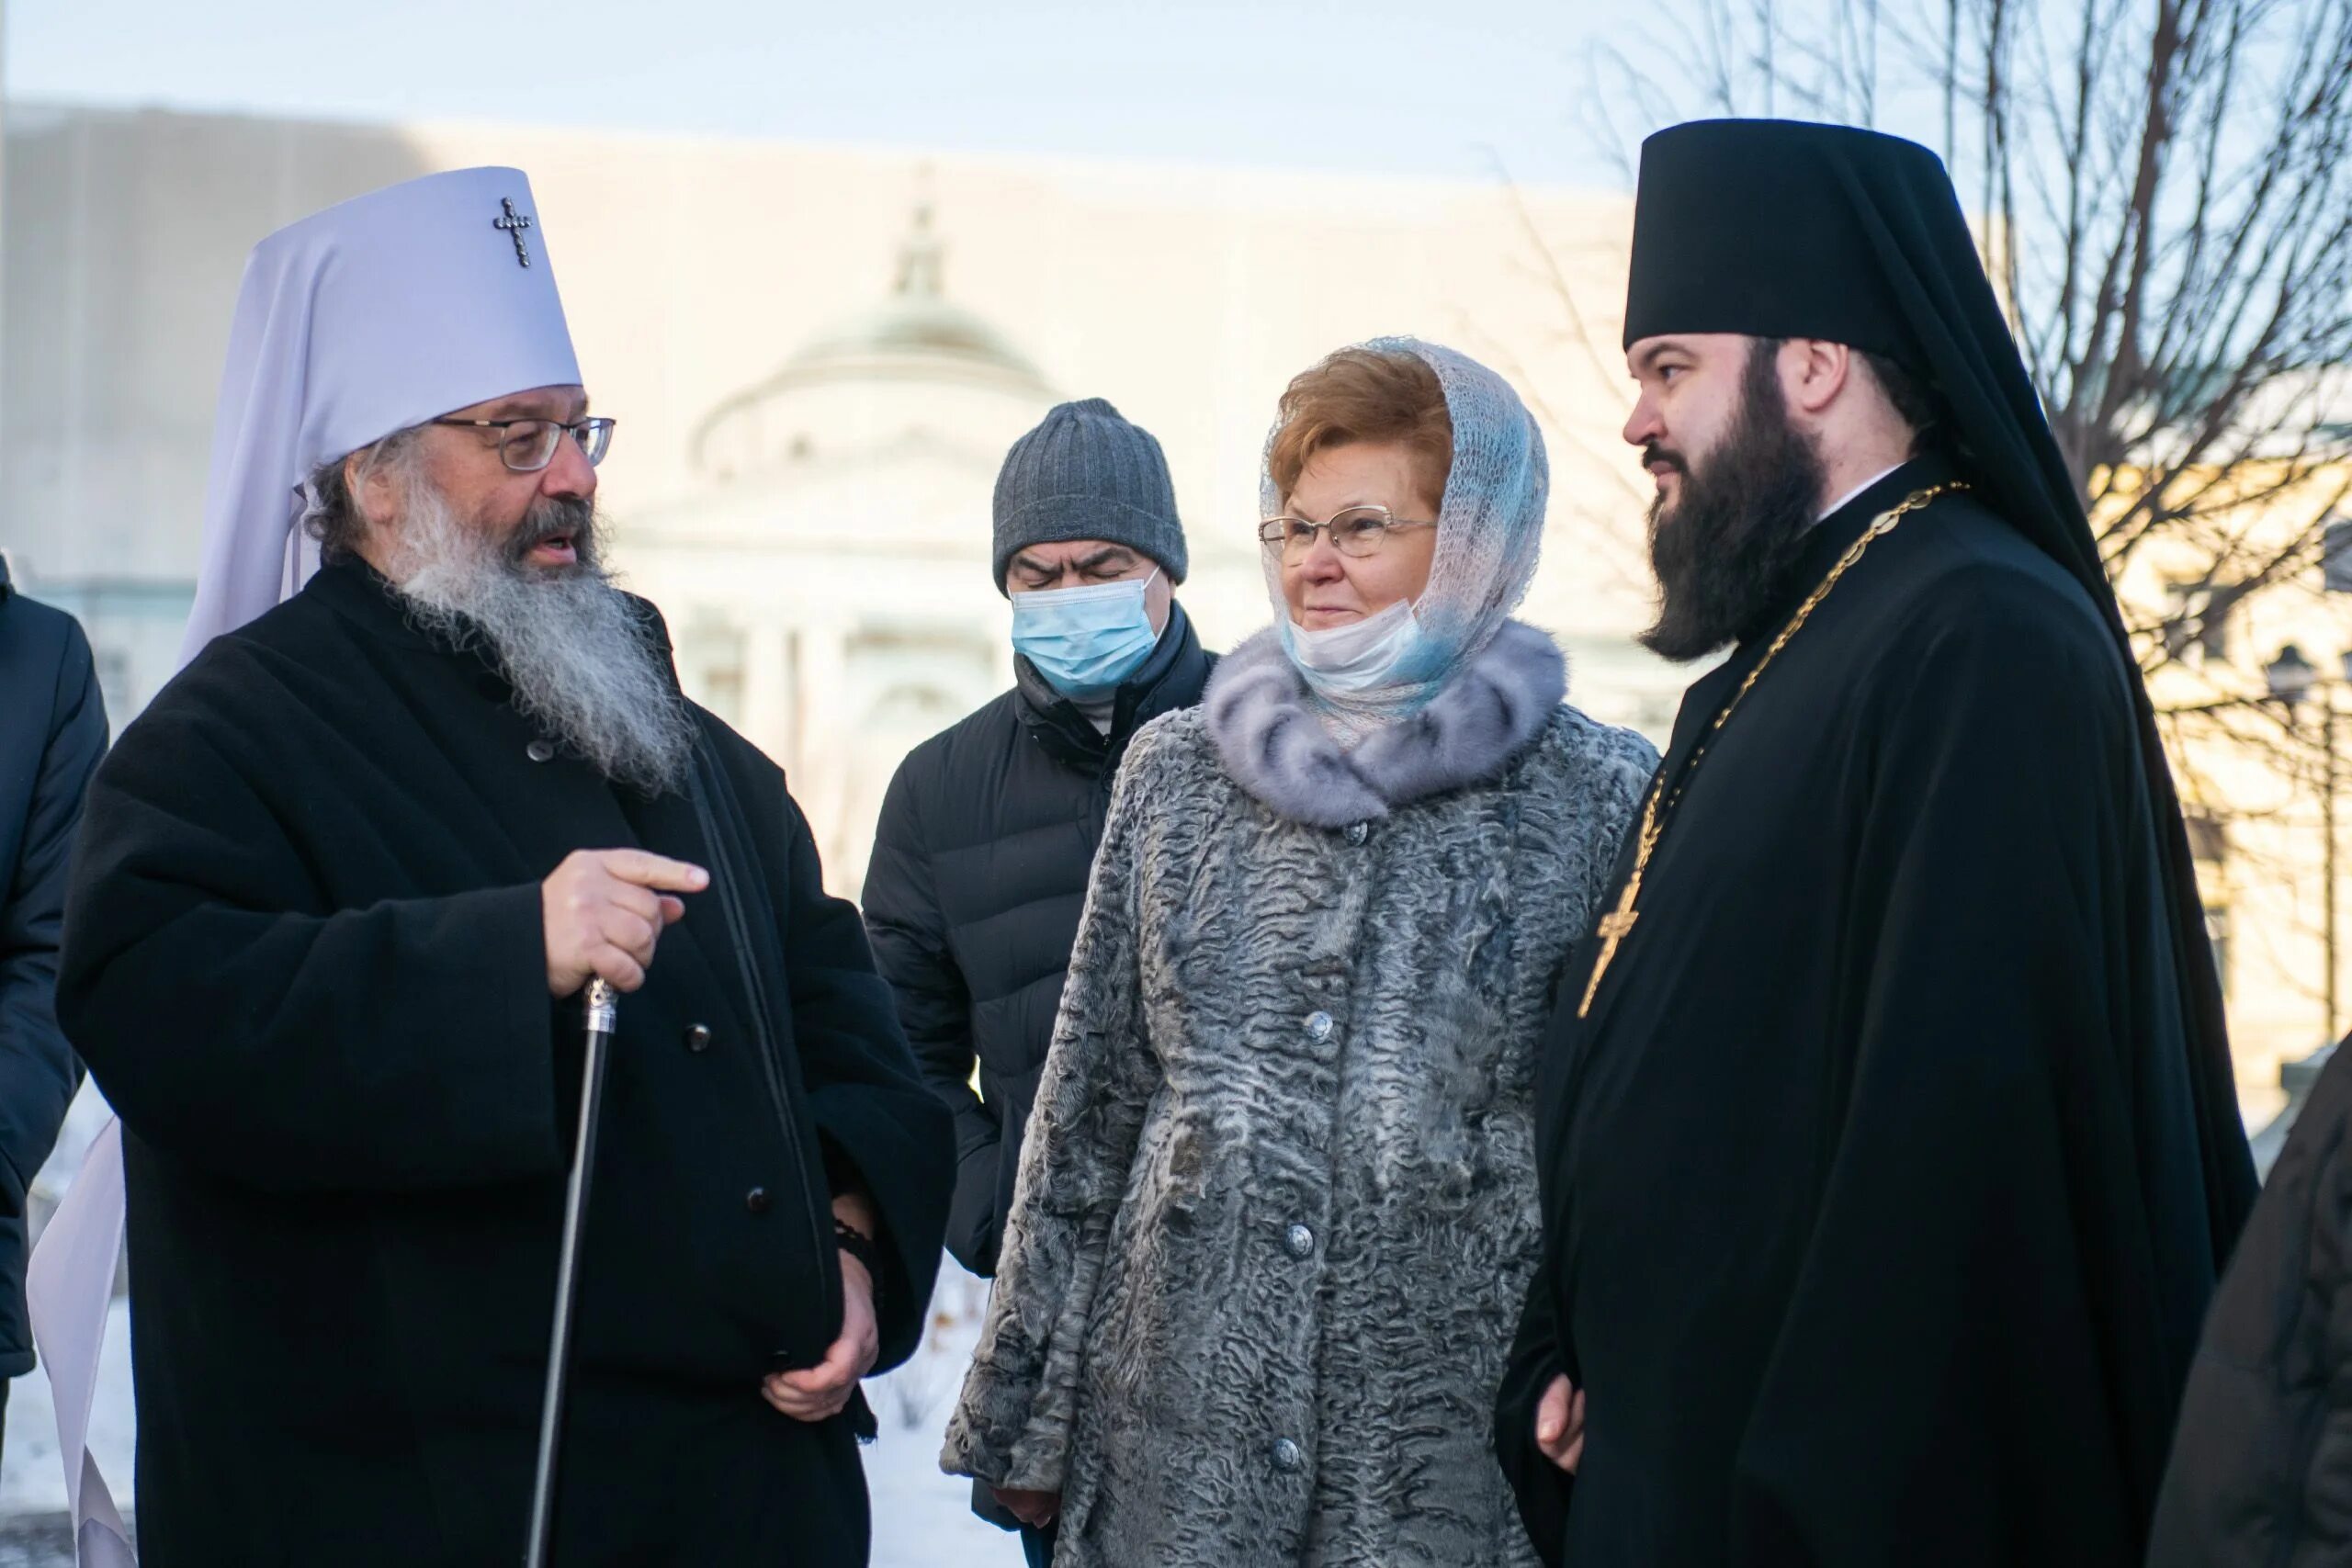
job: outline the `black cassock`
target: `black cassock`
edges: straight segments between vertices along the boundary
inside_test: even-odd
[[[1498,1409],[1498,1449],[1541,1550],[1577,1565],[2084,1565],[2136,1562],[2188,1359],[2216,1269],[2174,937],[2129,675],[2103,618],[2074,577],[1973,496],[1938,500],[1876,541],[1775,660],[1702,757],[1648,867],[1635,926],[1608,967],[1588,1021],[1576,1016],[1600,944],[1590,940],[1566,966],[1538,1094],[1547,1251]],[[1885,508],[1952,471],[1923,460],[1887,476],[1818,527],[1773,628]],[[1536,1397],[1563,1371],[1589,1391],[1586,1450],[1572,1484],[1529,1441]],[[1759,637],[1691,687],[1665,765],[1670,776],[1763,651]]]
[[[209,646],[127,731],[96,778],[75,860],[59,1011],[126,1128],[141,1546],[148,1565],[502,1564],[521,1555],[580,1066],[581,1006],[548,996],[539,884],[571,850],[633,846],[709,864],[690,799],[639,797],[542,743],[490,664],[419,634],[367,568],[332,565],[289,603]],[[865,1411],[807,1426],[772,1411],[757,1390],[778,1359],[810,1365],[838,1333],[841,1303],[829,1182],[854,1171],[882,1215],[883,1364],[918,1343],[939,1250],[954,1145],[944,1112],[921,1084],[853,908],[822,893],[811,834],[772,763],[699,710],[718,762],[715,820],[739,870],[774,1022],[775,1060],[763,1062],[726,920],[708,892],[662,937],[645,988],[622,998],[600,1129],[557,1532],[560,1563],[850,1565],[865,1561],[866,1506],[853,1427]]]

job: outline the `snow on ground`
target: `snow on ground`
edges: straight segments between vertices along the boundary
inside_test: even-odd
[[[1016,1568],[1023,1559],[1017,1540],[969,1514],[969,1482],[941,1475],[936,1463],[944,1432],[979,1329],[988,1284],[944,1258],[926,1342],[906,1366],[866,1385],[881,1429],[876,1441],[863,1450],[875,1514],[872,1568]],[[46,1557],[23,1555],[8,1520],[60,1513],[67,1506],[49,1381],[38,1371],[9,1385],[5,1445],[0,1445],[0,1568],[48,1561]],[[127,1303],[117,1300],[110,1314],[107,1348],[92,1424],[93,1448],[118,1499],[130,1507],[133,1433]]]
[[[878,1420],[879,1436],[864,1452],[875,1517],[872,1568],[1020,1568],[1023,1560],[1018,1539],[970,1515],[970,1481],[941,1475],[937,1461],[945,1428],[979,1335],[989,1282],[964,1270],[951,1258],[944,1258],[925,1343],[903,1368],[868,1383],[866,1391]]]

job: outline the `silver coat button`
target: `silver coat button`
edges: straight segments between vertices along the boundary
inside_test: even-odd
[[[1309,1015],[1306,1021],[1306,1029],[1310,1037],[1318,1042],[1328,1040],[1333,1032],[1334,1022],[1329,1012],[1318,1010]]]
[[[1370,830],[1369,824],[1359,822],[1350,826],[1346,830],[1347,840],[1352,846],[1362,846],[1367,841]]]
[[[1311,1228],[1303,1224],[1293,1224],[1287,1228],[1284,1237],[1285,1249],[1295,1258],[1304,1259],[1314,1251],[1315,1236]]]
[[[1295,1472],[1303,1464],[1303,1454],[1298,1445],[1292,1438],[1278,1438],[1272,1446],[1271,1456],[1275,1468],[1286,1472]]]
[[[526,755],[532,761],[543,763],[551,760],[555,754],[555,749],[551,743],[543,739],[534,739],[526,747]]]

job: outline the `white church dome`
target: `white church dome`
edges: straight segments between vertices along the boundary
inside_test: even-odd
[[[825,329],[797,348],[773,376],[719,402],[695,429],[691,448],[695,467],[722,479],[806,462],[821,455],[839,457],[843,436],[869,450],[919,432],[959,446],[957,435],[981,434],[992,459],[1001,457],[1002,442],[1035,420],[1057,396],[1036,366],[979,316],[944,297],[943,252],[927,203],[915,209],[912,230],[901,245],[892,290],[885,301]]]

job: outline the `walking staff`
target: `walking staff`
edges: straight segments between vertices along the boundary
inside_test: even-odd
[[[616,993],[602,976],[592,978],[586,989],[585,1044],[575,1151],[568,1182],[540,1426],[526,1568],[545,1568],[550,1549],[554,1492],[579,1274],[579,1252],[588,1199],[607,1054],[616,1020]]]

